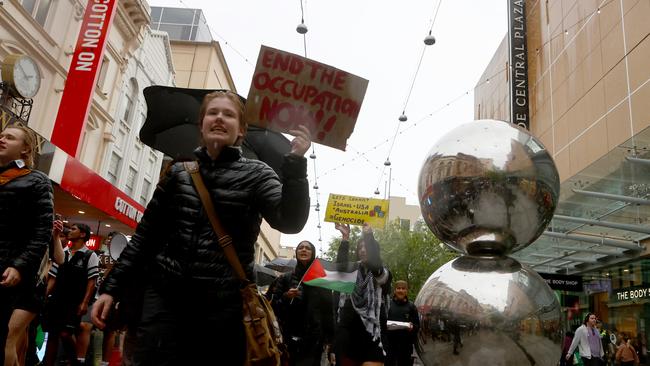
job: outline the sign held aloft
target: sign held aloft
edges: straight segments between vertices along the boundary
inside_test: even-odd
[[[329,222],[335,222],[354,225],[362,225],[366,223],[375,228],[384,228],[388,217],[389,205],[388,200],[352,196],[334,194],[330,194],[328,200],[324,221]]]
[[[262,45],[246,103],[245,118],[250,124],[286,133],[300,125],[304,125],[310,130],[313,142],[344,150],[348,139],[353,131],[368,84],[367,80],[327,65],[290,53],[267,47]]]

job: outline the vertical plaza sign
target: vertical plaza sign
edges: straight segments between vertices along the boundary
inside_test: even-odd
[[[515,124],[528,130],[530,126],[529,108],[528,77],[527,51],[526,32],[525,0],[508,0],[509,39],[510,91],[510,99],[511,123]]]
[[[80,138],[88,115],[98,73],[103,57],[107,37],[114,14],[114,10],[118,0],[89,0],[85,11],[75,49],[69,69],[51,138],[51,142],[71,156],[76,156]]]

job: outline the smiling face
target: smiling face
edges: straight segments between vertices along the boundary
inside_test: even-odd
[[[312,261],[313,259],[315,254],[313,249],[309,242],[303,241],[297,246],[296,251],[296,257],[297,261],[305,265]]]
[[[25,141],[26,134],[21,129],[8,127],[0,133],[0,166],[4,166],[15,160],[21,159],[30,151]]]
[[[402,300],[406,299],[408,292],[408,288],[405,282],[402,281],[398,281],[395,286],[394,295],[396,299],[401,300]]]
[[[235,145],[244,136],[245,130],[241,122],[241,112],[239,107],[232,100],[225,96],[217,96],[209,101],[206,106],[205,111],[200,128],[202,140],[211,156],[215,158],[224,147]]]

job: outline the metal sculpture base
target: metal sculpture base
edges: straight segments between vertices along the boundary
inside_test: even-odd
[[[556,297],[543,279],[532,269],[508,257],[485,257],[463,256],[445,264],[432,274],[420,291],[415,302],[421,317],[421,328],[416,346],[419,355],[425,366],[479,365],[500,366],[520,366],[525,365],[556,366],[560,358],[562,336],[560,306]]]

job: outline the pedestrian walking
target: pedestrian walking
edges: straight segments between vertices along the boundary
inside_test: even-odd
[[[337,365],[348,366],[362,365],[367,366],[383,365],[386,356],[382,339],[382,335],[386,330],[386,318],[384,295],[382,285],[388,284],[390,280],[390,273],[382,264],[379,245],[374,237],[372,228],[365,223],[362,229],[362,237],[358,242],[356,248],[356,254],[359,266],[355,288],[352,294],[340,294],[338,321],[336,333],[335,347],[337,358]],[[350,229],[349,225],[338,224],[334,227],[342,233],[342,239],[337,255],[337,263],[345,264],[349,262],[350,245],[349,240]]]
[[[316,249],[310,241],[301,241],[295,250],[297,263],[294,271],[281,275],[273,286],[273,306],[281,326],[283,338],[288,347],[291,366],[319,366],[324,349],[329,349],[333,341],[334,331],[334,312],[332,291],[324,288],[309,286],[302,284],[302,279],[305,273],[315,259]]]
[[[628,335],[624,333],[623,340],[617,349],[616,356],[616,361],[622,366],[635,366],[639,365],[639,358],[636,349],[632,346],[631,341]]]
[[[98,256],[86,246],[91,234],[90,227],[82,223],[71,224],[67,237],[72,246],[64,248],[64,262],[59,266],[55,262],[50,270],[47,287],[48,298],[46,322],[49,335],[44,360],[45,366],[53,366],[58,355],[59,339],[62,343],[65,356],[71,365],[81,365],[85,363],[85,349],[79,353],[78,343],[83,341],[77,337],[82,318],[87,312],[96,290],[96,280],[99,274],[98,269]]]
[[[53,218],[53,192],[51,183],[48,176],[34,169],[34,157],[37,140],[34,132],[20,123],[14,123],[5,128],[0,134],[0,234],[0,309],[0,359],[7,365],[15,365],[18,358],[17,339],[28,326],[30,321],[30,309],[40,306],[37,289],[38,273],[52,236]],[[12,338],[7,346],[8,329],[12,329]]]
[[[416,307],[408,298],[408,285],[406,281],[400,280],[395,282],[395,288],[388,312],[388,328],[387,335],[388,345],[386,366],[412,366],[414,361],[412,355],[413,349],[420,326],[419,314]],[[391,321],[395,323],[391,327]]]
[[[135,365],[200,365],[207,364],[240,365],[244,362],[246,349],[240,290],[241,281],[236,278],[209,220],[191,177],[183,162],[172,164],[162,178],[130,242],[100,287],[100,296],[93,308],[92,320],[99,327],[103,329],[114,303],[120,301],[134,277],[142,278],[142,310],[134,338],[133,361]],[[264,162],[242,158],[240,147],[247,129],[242,98],[230,91],[215,91],[205,96],[199,114],[199,128],[203,145],[195,151],[202,178],[214,203],[216,215],[232,239],[232,244],[248,278],[252,281],[255,246],[263,217],[273,228],[286,233],[297,233],[303,228],[309,213],[309,191],[304,154],[312,143],[307,128],[301,126],[291,132],[295,137],[291,143],[291,152],[283,157],[282,179]]]
[[[560,357],[560,366],[574,366],[573,361],[574,357],[566,358],[565,356],[569,351],[574,335],[574,333],[570,331],[567,331],[564,338],[563,343],[562,353]]]
[[[576,329],[575,335],[565,357],[567,360],[572,357],[575,349],[578,348],[582,360],[585,366],[600,366],[603,361],[604,354],[600,334],[596,328],[597,318],[594,313],[588,313],[585,318],[582,325]]]

